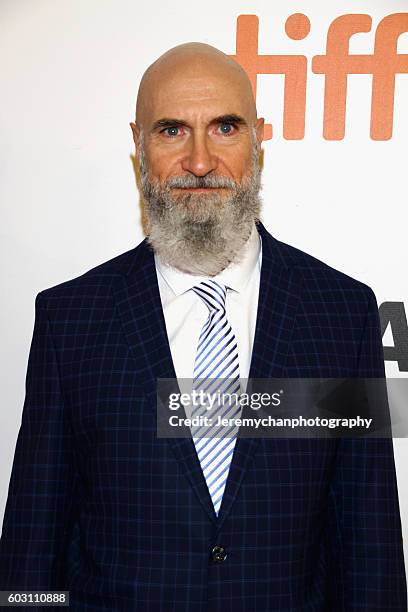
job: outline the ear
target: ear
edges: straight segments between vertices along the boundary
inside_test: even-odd
[[[140,130],[139,126],[135,123],[130,122],[130,126],[132,130],[134,143],[135,143],[136,151],[136,156],[138,159],[139,155],[139,142]]]
[[[257,138],[258,148],[260,151],[264,136],[264,118],[258,118],[256,122],[256,130]]]

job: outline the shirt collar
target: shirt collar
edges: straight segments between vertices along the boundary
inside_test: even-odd
[[[224,284],[228,287],[238,292],[243,291],[249,280],[249,279],[257,264],[260,265],[261,249],[261,238],[254,222],[251,234],[244,246],[241,260],[238,262],[232,262],[223,270],[218,274],[210,278]],[[204,280],[208,280],[209,277],[192,275],[181,271],[173,267],[163,263],[159,256],[154,254],[156,269],[161,275],[173,291],[175,295],[180,295],[199,283]]]

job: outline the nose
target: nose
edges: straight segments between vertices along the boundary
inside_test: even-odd
[[[216,169],[218,164],[217,159],[211,150],[205,134],[196,134],[189,140],[188,149],[181,163],[183,170],[187,171],[197,176],[204,176]]]

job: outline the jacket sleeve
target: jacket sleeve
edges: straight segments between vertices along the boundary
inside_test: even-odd
[[[371,611],[392,612],[407,612],[407,595],[399,505],[392,437],[367,438],[342,438],[338,440],[337,458],[329,494],[329,571],[332,578],[332,602],[330,610],[338,612]],[[381,334],[377,303],[373,291],[369,288],[366,321],[360,346],[357,370],[357,376],[367,378],[384,378],[385,385],[385,373]]]
[[[61,566],[65,539],[69,529],[70,519],[73,509],[78,478],[74,468],[72,435],[62,396],[57,358],[44,298],[44,292],[40,292],[35,299],[35,321],[27,368],[25,396],[20,427],[16,445],[0,542],[0,590],[54,590],[62,588]]]

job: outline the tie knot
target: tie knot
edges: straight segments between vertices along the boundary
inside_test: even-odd
[[[225,285],[216,281],[210,279],[205,281],[204,281],[193,287],[193,291],[200,297],[207,306],[210,311],[218,311],[225,310],[225,303],[227,290]]]

